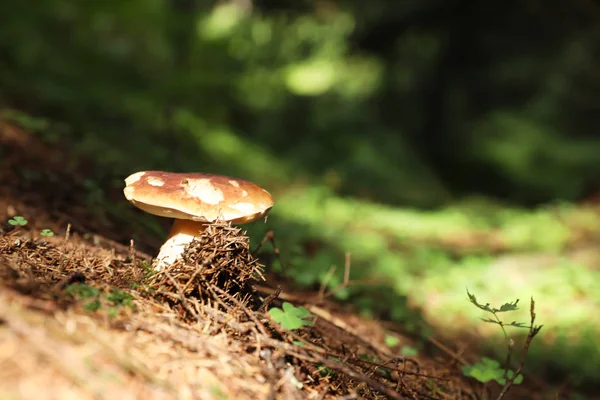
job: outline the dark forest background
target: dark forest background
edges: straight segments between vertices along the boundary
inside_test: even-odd
[[[50,0],[26,7],[20,2],[5,0],[2,5],[0,92],[5,102],[68,121],[78,137],[77,150],[95,152],[100,141],[107,160],[134,153],[129,165],[177,169],[222,169],[223,160],[204,145],[185,146],[221,128],[241,139],[232,144],[220,138],[225,154],[243,153],[239,141],[246,141],[282,160],[298,175],[321,182],[328,175],[336,193],[369,198],[396,205],[438,206],[458,196],[479,192],[527,206],[555,199],[578,200],[598,185],[597,171],[600,164],[600,140],[597,135],[600,79],[597,72],[600,7],[593,1],[513,1],[494,3],[472,0],[400,1],[297,1],[273,0],[220,2],[194,0],[93,2]],[[242,156],[228,158],[226,169],[236,173],[245,169]],[[283,171],[259,171],[270,180],[290,179]]]

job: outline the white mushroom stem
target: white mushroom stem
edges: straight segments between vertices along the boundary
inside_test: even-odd
[[[166,242],[162,245],[158,254],[154,262],[154,270],[159,271],[163,270],[178,260],[182,256],[187,245],[193,241],[194,237],[198,237],[206,228],[205,223],[189,220],[179,219],[175,219]]]

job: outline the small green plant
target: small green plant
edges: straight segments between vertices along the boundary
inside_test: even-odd
[[[304,326],[314,326],[313,322],[306,319],[313,315],[304,307],[296,307],[292,304],[288,302],[284,302],[281,309],[276,307],[270,309],[269,314],[273,320],[282,326],[285,330],[293,330],[298,329]]]
[[[393,347],[397,346],[400,342],[400,339],[395,336],[389,334],[385,336],[385,344],[389,347]]]
[[[122,306],[133,307],[133,296],[126,292],[122,290],[117,289],[113,289],[104,296],[114,306]]]
[[[133,308],[133,296],[126,292],[122,290],[118,289],[111,289],[104,297],[111,305],[107,312],[110,317],[116,317],[118,314],[121,307],[128,307]]]
[[[140,267],[141,267],[144,273],[144,279],[148,279],[149,278],[157,273],[152,266],[151,262],[150,262],[146,260],[142,260],[140,263]]]
[[[323,366],[322,365],[318,365],[318,371],[321,377],[326,378],[324,377],[334,376],[335,374],[334,370],[331,369]]]
[[[65,288],[65,292],[70,295],[78,299],[86,299],[83,303],[83,308],[88,311],[93,312],[98,311],[101,307],[101,303],[98,297],[100,293],[98,289],[92,286],[85,284],[76,283],[69,285]]]
[[[40,233],[41,236],[51,237],[54,236],[54,232],[52,230],[48,229],[43,229]]]
[[[102,305],[99,299],[95,299],[90,301],[84,302],[83,306],[85,310],[92,312],[99,311],[97,310],[101,309]]]
[[[78,283],[73,284],[69,285],[65,288],[66,293],[74,297],[85,299],[93,298],[98,297],[99,293],[98,289],[92,286],[86,284]]]
[[[465,376],[471,377],[483,383],[486,383],[493,380],[497,382],[501,385],[505,385],[507,381],[505,377],[505,368],[502,368],[499,362],[493,359],[487,357],[483,357],[480,362],[472,365],[466,365],[462,367],[462,371]],[[523,380],[523,376],[520,374],[514,378],[514,384],[520,384]],[[511,379],[515,376],[513,370],[508,370],[508,378]]]
[[[501,328],[507,345],[507,353],[504,367],[502,367],[498,361],[485,357],[479,362],[475,364],[463,366],[462,371],[465,376],[471,377],[483,383],[486,383],[493,380],[502,385],[502,389],[498,395],[497,400],[501,400],[513,385],[522,383],[523,379],[521,372],[524,366],[526,357],[533,339],[538,334],[542,327],[534,325],[536,316],[535,309],[535,303],[532,297],[530,304],[530,324],[514,321],[507,323],[500,319],[499,314],[518,310],[518,305],[519,299],[513,302],[503,304],[498,308],[492,307],[489,303],[483,304],[479,302],[476,297],[467,290],[468,299],[476,307],[490,314],[491,318],[481,318],[485,322],[495,324]],[[515,341],[508,334],[506,327],[525,328],[529,330],[524,346],[520,362],[515,371],[510,369],[511,361]]]
[[[133,307],[133,297],[129,294],[122,290],[116,289],[112,289],[101,298],[99,289],[86,284],[70,284],[65,290],[67,294],[79,299],[84,299],[83,307],[85,310],[93,312],[102,309],[103,301],[111,304],[107,311],[109,316],[114,317],[118,314],[120,307]]]
[[[419,354],[419,350],[417,348],[410,346],[403,346],[401,349],[401,354],[406,357],[414,357],[418,355]]]
[[[13,218],[8,220],[8,222],[10,225],[17,226],[23,226],[27,225],[28,221],[22,216],[14,216]]]

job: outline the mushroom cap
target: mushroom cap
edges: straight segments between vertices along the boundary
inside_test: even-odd
[[[200,173],[175,173],[159,171],[143,171],[132,174],[125,179],[124,196],[135,206],[149,213],[167,218],[184,219],[202,222],[212,222],[219,220],[235,223],[246,223],[254,221],[266,215],[274,203],[272,196],[265,190],[255,184],[245,180],[219,175]]]

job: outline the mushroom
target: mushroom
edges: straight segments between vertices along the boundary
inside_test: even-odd
[[[175,173],[159,171],[143,171],[132,174],[125,179],[124,196],[136,207],[151,214],[175,219],[166,242],[162,245],[154,263],[154,270],[163,270],[182,256],[186,246],[206,228],[207,224],[219,220],[239,224],[248,223],[266,216],[274,203],[272,196],[265,190],[255,184],[245,180],[218,175],[199,173]]]

